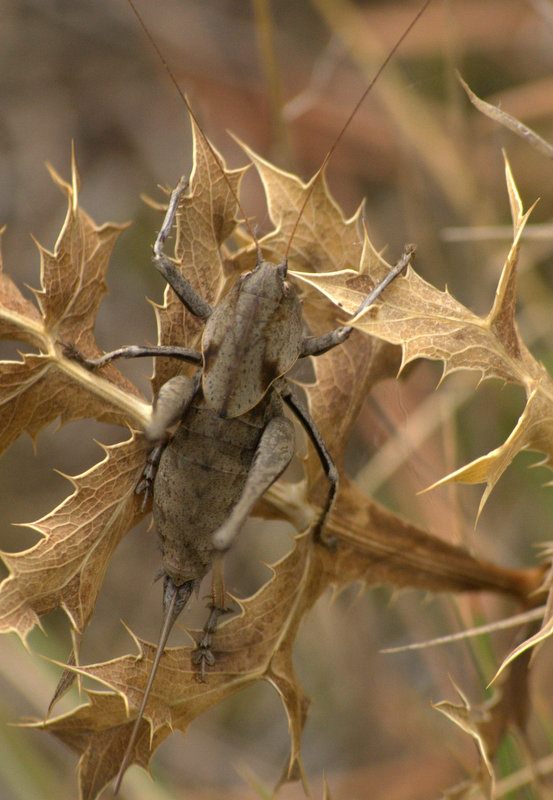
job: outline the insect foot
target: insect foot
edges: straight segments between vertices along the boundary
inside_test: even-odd
[[[215,633],[220,616],[233,612],[232,607],[218,607],[214,604],[210,604],[211,611],[203,630],[203,635],[198,644],[196,652],[193,657],[193,664],[200,666],[200,674],[199,679],[202,683],[206,683],[206,666],[213,666],[216,660],[211,650],[213,634]]]

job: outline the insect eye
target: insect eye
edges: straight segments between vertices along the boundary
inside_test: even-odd
[[[296,288],[293,284],[286,281],[284,284],[283,292],[283,296],[287,298],[297,298],[297,292]]]

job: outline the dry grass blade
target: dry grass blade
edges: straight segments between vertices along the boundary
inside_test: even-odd
[[[553,146],[545,140],[534,131],[523,123],[502,109],[487,102],[478,97],[470,88],[457,71],[458,79],[468,96],[472,104],[483,114],[511,131],[526,141],[539,153],[547,158],[553,158]]]

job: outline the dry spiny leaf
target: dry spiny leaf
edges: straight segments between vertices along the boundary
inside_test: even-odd
[[[435,482],[429,489],[454,481],[487,484],[478,511],[479,516],[490,493],[503,473],[518,453],[525,449],[544,453],[543,466],[553,467],[553,381],[541,363],[537,362],[521,340],[516,321],[516,277],[521,236],[532,208],[525,213],[507,160],[505,160],[507,185],[514,230],[513,241],[502,271],[492,308],[486,317],[478,317],[451,296],[447,290],[442,292],[426,282],[410,266],[405,277],[397,279],[387,292],[384,302],[377,302],[378,314],[375,308],[369,309],[352,322],[355,327],[391,343],[401,345],[403,353],[401,367],[419,357],[444,361],[444,377],[455,370],[468,369],[480,372],[481,379],[496,378],[521,385],[525,389],[527,401],[515,427],[505,442],[494,450]],[[321,274],[295,273],[297,279],[321,292],[347,313],[353,313],[361,302],[366,289],[360,289],[360,281],[368,275],[374,284],[391,268],[376,251],[365,232],[363,255],[359,270],[344,270]],[[553,620],[549,611],[545,616],[541,630],[516,647],[503,662],[498,674],[514,659],[530,648],[542,642],[553,633]]]
[[[467,799],[474,795],[475,781],[480,786],[485,797],[490,799],[495,796],[496,778],[493,763],[499,747],[506,733],[513,729],[523,737],[529,705],[528,686],[529,664],[530,656],[527,654],[510,665],[494,688],[492,696],[483,703],[476,705],[470,703],[462,691],[452,679],[453,685],[461,701],[457,704],[446,701],[433,704],[434,708],[440,711],[474,739],[479,755],[479,767],[474,781],[463,782],[457,792],[446,795]],[[524,630],[517,636],[525,638],[529,633]]]
[[[42,538],[34,547],[22,552],[2,555],[11,575],[0,585],[0,632],[16,631],[24,641],[40,616],[58,607],[64,608],[76,632],[82,633],[91,617],[104,574],[113,551],[122,537],[143,516],[134,489],[143,467],[144,447],[135,437],[127,442],[106,449],[105,459],[82,475],[69,479],[74,487],[73,493],[49,514],[29,526],[40,533]]]
[[[473,738],[477,746],[481,761],[480,780],[486,799],[491,800],[494,794],[495,776],[485,737],[482,732],[482,726],[490,719],[486,710],[473,708],[460,688],[452,681],[461,702],[457,704],[445,701],[434,704],[434,708],[442,713]],[[461,795],[468,797],[468,792]]]
[[[99,352],[93,336],[93,328],[100,301],[105,291],[104,275],[111,250],[122,228],[114,225],[97,226],[78,206],[78,176],[73,158],[71,185],[65,183],[52,171],[53,179],[68,196],[67,215],[53,253],[39,246],[41,258],[41,289],[34,292],[39,309],[23,297],[9,278],[3,274],[0,286],[0,330],[2,337],[33,345],[40,352],[23,355],[21,361],[4,361],[0,363],[0,450],[7,449],[24,431],[34,438],[48,424],[58,418],[63,423],[88,417],[120,424],[142,424],[147,417],[148,410],[137,389],[111,365],[104,373],[110,381],[109,386],[65,356],[64,345],[71,342],[87,357],[96,357]]]
[[[137,389],[113,367],[104,370],[109,381],[92,374],[65,356],[65,343],[76,344],[88,357],[100,354],[93,337],[94,320],[105,288],[104,275],[110,252],[121,228],[110,224],[98,228],[77,204],[78,176],[73,158],[71,186],[52,173],[55,181],[68,196],[68,212],[53,254],[41,247],[41,290],[35,292],[40,309],[24,298],[5,274],[0,285],[0,329],[4,337],[34,345],[40,352],[23,355],[22,360],[0,362],[1,446],[6,448],[24,431],[34,438],[45,425],[59,417],[62,423],[88,416],[125,425],[143,425],[150,411]],[[109,558],[120,538],[138,519],[129,485],[144,461],[142,445],[132,441],[106,451],[106,459],[83,475],[73,479],[74,493],[51,513],[32,525],[43,538],[26,552],[2,555],[11,575],[0,585],[0,631],[16,631],[25,640],[40,616],[57,607],[64,608],[77,632],[82,633],[91,615]]]
[[[544,465],[553,466],[553,381],[542,365],[536,361],[521,340],[515,318],[516,302],[516,277],[520,240],[531,209],[524,213],[509,165],[506,161],[506,175],[514,229],[514,239],[503,269],[492,308],[486,317],[477,316],[452,297],[448,290],[440,291],[425,281],[409,266],[405,276],[396,280],[385,296],[385,302],[379,301],[353,321],[354,326],[365,332],[401,346],[403,352],[401,368],[418,357],[444,361],[444,376],[456,370],[467,369],[479,372],[482,379],[496,378],[521,385],[526,390],[527,402],[515,428],[504,444],[488,454],[435,483],[431,488],[453,481],[487,484],[480,504],[479,515],[494,485],[518,452],[524,449],[539,451],[545,455]],[[353,313],[362,301],[363,293],[359,288],[359,273],[370,276],[373,281],[381,279],[390,268],[366,236],[360,270],[344,270],[323,275],[295,274],[299,279],[323,293],[348,313]]]
[[[176,728],[183,730],[204,710],[255,681],[266,680],[276,687],[288,715],[291,735],[290,775],[301,775],[300,740],[309,704],[292,665],[292,648],[303,617],[325,590],[358,581],[371,585],[386,583],[444,591],[491,590],[524,600],[540,584],[541,570],[509,570],[478,560],[463,549],[448,544],[370,501],[342,474],[339,498],[328,522],[328,532],[340,540],[335,553],[316,544],[308,533],[327,487],[315,453],[310,451],[305,463],[305,480],[296,485],[279,480],[267,493],[260,509],[264,514],[292,520],[299,534],[290,553],[273,567],[273,578],[252,597],[239,602],[240,614],[219,628],[213,646],[216,662],[205,685],[197,682],[191,647],[168,648],[163,655],[131,760],[146,768],[155,749]],[[12,573],[0,590],[0,620],[25,638],[39,616],[57,605],[64,607],[79,635],[89,620],[110,553],[141,515],[134,491],[145,457],[140,439],[134,438],[107,450],[105,461],[73,480],[75,491],[65,502],[32,526],[44,536],[34,548],[6,559]],[[106,252],[97,244],[98,230],[77,206],[75,169],[68,216],[54,256],[42,260],[53,273],[57,263],[68,273],[65,301],[55,279],[44,280],[39,299],[41,314],[9,282],[5,282],[5,331],[45,352],[44,359],[69,377],[69,404],[80,398],[79,412],[134,426],[146,423],[149,408],[111,365],[93,374],[65,356],[64,344],[77,344],[87,357],[98,354],[91,332],[103,286]],[[89,702],[69,713],[36,725],[52,732],[80,754],[80,790],[83,798],[95,798],[120,766],[155,653],[155,647],[135,637],[138,654],[87,666],[67,665],[68,672],[97,679],[110,691],[89,692]],[[253,244],[236,231],[236,201],[222,177],[215,156],[196,135],[194,171],[189,195],[180,202],[175,263],[210,302],[216,303],[244,264],[251,264]],[[400,365],[399,348],[355,331],[338,352],[330,352],[316,361],[316,384],[305,388],[311,410],[338,465],[363,398],[377,381],[395,373]],[[361,273],[347,273],[347,291],[364,295],[386,267],[360,230],[359,213],[347,221],[321,180],[308,201],[289,255],[293,267],[313,270],[327,282],[362,263]],[[262,245],[279,262],[309,187],[251,153],[264,183],[275,231],[264,238]],[[197,346],[198,328],[167,289],[165,305],[157,310],[160,343]],[[305,295],[305,316],[314,333],[336,326],[335,310],[317,294]],[[507,302],[499,303],[494,319],[501,331],[513,330],[514,318],[507,319]],[[233,233],[245,245],[235,256],[219,249]],[[176,371],[175,364],[156,365],[156,386]],[[524,353],[522,343],[501,333],[513,352]],[[226,173],[236,190],[243,171]],[[504,296],[512,292],[512,282],[506,278]],[[47,388],[55,385],[55,378],[46,376]],[[62,413],[54,403],[51,419]],[[403,282],[417,281],[411,272]]]

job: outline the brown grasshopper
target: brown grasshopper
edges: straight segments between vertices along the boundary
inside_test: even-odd
[[[314,528],[314,536],[325,544],[324,527],[338,489],[338,473],[315,422],[300,399],[296,397],[286,376],[299,358],[321,355],[344,342],[353,330],[346,324],[319,336],[304,335],[301,305],[293,285],[287,280],[287,257],[278,265],[265,261],[258,245],[256,268],[240,277],[215,309],[200,296],[164,252],[165,243],[171,231],[180,200],[188,186],[183,177],[170,197],[165,219],[155,242],[153,262],[188,311],[205,323],[200,352],[179,346],[121,347],[94,360],[86,360],[74,350],[67,351],[92,370],[118,358],[171,357],[199,366],[193,377],[179,375],[164,383],[155,399],[151,419],[143,434],[151,449],[137,492],[153,498],[153,515],[161,552],[161,575],[163,579],[163,622],[155,657],[138,714],[116,782],[117,791],[129,761],[152,685],[172,626],[206,573],[213,568],[214,576],[211,609],[194,657],[202,681],[215,659],[210,647],[219,617],[228,611],[220,566],[222,553],[231,546],[256,502],[287,467],[296,451],[293,424],[284,413],[285,404],[296,415],[320,457],[329,485],[326,501]],[[372,304],[410,261],[414,248],[408,248],[399,262],[363,301],[356,314]],[[429,1],[424,6],[398,42],[359,101],[359,106],[378,76]],[[177,86],[193,118],[194,112]],[[142,22],[132,2],[128,1],[143,27]],[[324,168],[338,139],[318,172]],[[149,33],[145,32],[165,64]]]

